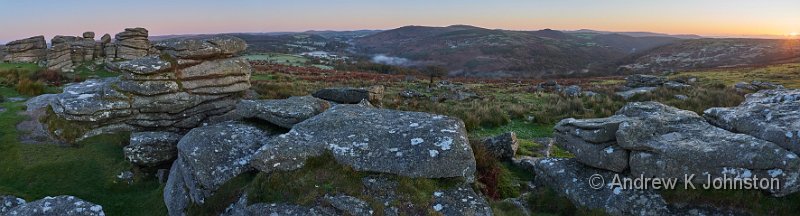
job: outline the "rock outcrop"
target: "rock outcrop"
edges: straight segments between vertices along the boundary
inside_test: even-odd
[[[249,164],[253,155],[272,134],[250,125],[230,122],[232,123],[224,123],[193,129],[182,138],[178,145],[178,158],[172,166],[167,184],[164,190],[164,199],[170,215],[181,215],[190,203],[203,204],[206,198],[211,195],[224,183],[242,173],[252,169]]]
[[[360,199],[352,196],[344,195],[326,195],[324,198],[324,202],[325,202],[337,210],[340,215],[364,216],[368,216],[373,215],[374,212],[366,201]]]
[[[244,58],[233,58],[231,54],[240,52],[244,49],[227,49],[218,45],[222,40],[237,47],[246,47],[245,41],[231,37],[216,37],[211,39],[197,39],[175,40],[159,47],[164,54],[159,56],[152,56],[110,64],[109,68],[122,73],[121,77],[87,81],[66,87],[63,93],[59,94],[57,100],[50,104],[57,115],[66,120],[90,126],[89,131],[82,131],[82,138],[98,134],[117,131],[160,131],[181,132],[195,127],[216,117],[224,116],[234,109],[243,92],[250,88],[249,80],[251,72],[250,64]],[[185,50],[181,44],[201,44]],[[207,49],[217,50],[224,49],[228,51],[208,54]],[[182,54],[172,53],[177,49],[182,49]],[[204,59],[190,59],[201,55]]]
[[[4,215],[6,214],[12,209],[18,206],[26,204],[26,200],[17,197],[11,196],[0,196],[0,215]]]
[[[562,87],[561,85],[556,82],[558,81],[553,80],[549,80],[538,84],[536,88],[537,91],[548,92],[561,92],[563,88]]]
[[[46,42],[44,36],[37,36],[29,38],[13,41],[6,44],[4,48],[5,56],[0,55],[3,61],[12,62],[33,63],[37,63],[40,61],[45,60],[46,56],[47,43]]]
[[[51,70],[66,71],[70,71],[73,67],[71,46],[65,42],[55,43],[55,38],[52,42],[52,47],[48,48],[46,56],[47,62],[46,67]]]
[[[148,30],[141,28],[127,28],[123,31],[115,35],[115,45],[116,49],[115,53],[115,57],[121,59],[130,60],[139,58],[147,56],[150,52],[152,45],[148,39]]]
[[[496,158],[503,160],[510,160],[514,158],[519,147],[519,143],[517,139],[516,133],[512,132],[508,132],[497,136],[484,139],[481,143],[486,149],[490,154]]]
[[[131,133],[130,144],[123,149],[124,154],[127,160],[134,164],[142,166],[155,166],[169,161],[173,159],[177,156],[177,145],[182,136],[178,134],[167,132],[140,132],[136,133]]]
[[[609,171],[587,167],[573,159],[539,159],[522,161],[529,169],[533,169],[536,182],[552,188],[559,194],[568,198],[576,205],[592,209],[602,209],[610,215],[670,215],[668,207],[662,196],[653,190],[626,190],[601,183],[599,188],[596,181],[602,181],[593,176],[598,176],[608,180],[614,179],[615,173]]]
[[[383,97],[384,91],[384,86],[375,86],[368,88],[333,88],[323,89],[316,92],[312,96],[337,103],[346,104],[357,104],[363,100],[367,100],[371,103],[375,105],[380,105]]]
[[[711,123],[717,126],[736,133],[744,133],[765,140],[772,142],[799,155],[800,153],[800,90],[793,90],[779,89],[777,90],[769,90],[747,95],[745,102],[736,107],[728,108],[712,108],[705,111],[703,116]]]
[[[262,100],[258,101],[250,100],[242,100],[237,106],[236,110],[239,115],[245,118],[257,118],[285,128],[292,128],[294,125],[319,114],[328,109],[331,105],[326,101],[310,96],[305,96],[301,97],[293,97],[281,100]]]
[[[554,135],[556,145],[574,154],[577,161],[592,167],[618,172],[622,172],[628,168],[628,163],[629,151],[616,146],[616,133],[620,124],[628,119],[619,115],[614,117],[601,119],[588,119],[578,120],[570,118],[560,121],[554,128],[555,132]]]
[[[626,82],[626,86],[631,88],[648,87],[655,87],[660,86],[666,82],[667,81],[663,78],[658,76],[651,75],[635,74],[637,75],[632,75],[625,78]]]
[[[758,81],[754,81],[750,82],[740,82],[735,84],[734,87],[738,92],[743,92],[747,93],[752,92],[757,92],[761,90],[779,89],[783,89],[784,87],[782,85],[770,82]]]
[[[43,199],[27,203],[20,199],[16,198],[14,202],[15,207],[9,209],[5,212],[0,211],[0,214],[11,216],[49,215],[72,216],[104,216],[105,214],[102,206],[85,201],[73,196],[59,196],[55,197],[47,197]],[[0,208],[1,211],[4,208]],[[7,197],[2,198],[6,199]]]
[[[617,92],[616,95],[620,96],[627,100],[628,99],[632,98],[637,95],[642,94],[649,93],[654,91],[658,88],[656,87],[640,87],[631,89],[625,91]]]
[[[684,180],[687,175],[700,176],[692,179],[692,183],[703,184],[709,178],[773,178],[780,181],[782,187],[765,189],[775,196],[783,196],[800,191],[800,162],[797,155],[772,142],[744,134],[733,133],[710,124],[696,113],[671,107],[655,102],[629,103],[611,118],[582,120],[568,119],[562,121],[556,127],[558,144],[575,155],[578,162],[589,166],[617,172],[627,171],[634,176],[640,175]],[[765,128],[773,124],[778,127],[786,122],[781,121],[770,121],[769,123],[761,122],[761,126]],[[781,96],[767,98],[793,98],[788,93]],[[762,97],[755,96],[752,101],[756,101]],[[773,99],[763,99],[769,101]]]
[[[51,70],[70,71],[76,66],[86,63],[90,63],[94,60],[96,55],[95,52],[97,44],[94,38],[89,38],[78,36],[63,36],[59,35],[54,37],[51,41],[51,46],[47,51],[47,68]],[[86,36],[91,36],[87,34]]]
[[[278,170],[292,170],[301,167],[306,158],[317,156],[327,151],[332,152],[338,163],[349,166],[358,171],[380,172],[412,177],[430,178],[463,177],[470,182],[474,180],[475,160],[467,139],[464,125],[460,120],[448,117],[423,113],[398,111],[372,108],[359,105],[337,105],[321,114],[295,125],[290,132],[272,139],[258,151],[254,157],[253,166],[264,172],[270,172]]]
[[[471,187],[464,185],[447,190],[434,192],[433,196],[434,202],[432,206],[432,210],[443,215],[464,215],[485,216],[489,216],[493,215],[492,210],[487,201],[481,196],[476,193]]]

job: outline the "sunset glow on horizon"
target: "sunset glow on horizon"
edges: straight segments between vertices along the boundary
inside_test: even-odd
[[[463,0],[443,0],[434,2],[419,0],[402,1],[328,0],[266,1],[247,0],[241,1],[186,0],[170,1],[98,1],[94,0],[72,1],[43,0],[39,1],[20,1],[0,0],[0,8],[6,9],[0,16],[0,41],[4,42],[37,35],[45,35],[48,40],[56,35],[78,35],[84,31],[94,31],[99,36],[105,33],[113,35],[127,27],[145,27],[154,35],[244,32],[268,32],[322,30],[390,29],[408,25],[444,26],[456,24],[465,24],[494,29],[523,30],[555,29],[560,30],[590,29],[608,31],[643,31],[676,34],[694,34],[706,36],[739,37],[797,37],[800,30],[800,0],[756,1],[739,0],[723,1],[716,0],[636,1],[609,0],[603,1],[581,0],[569,0],[556,2],[507,0],[497,1]]]

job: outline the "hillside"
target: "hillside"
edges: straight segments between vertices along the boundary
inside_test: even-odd
[[[523,31],[491,30],[477,27],[459,25],[461,26],[437,27],[409,26],[382,32],[354,40],[358,52],[373,54],[382,54],[410,59],[417,64],[443,64],[451,70],[452,76],[502,77],[515,76],[536,77],[591,74],[606,71],[609,63],[619,60],[632,53],[671,43],[680,39],[665,37],[645,37],[639,38],[617,34],[567,34],[556,30]]]
[[[621,32],[617,33],[586,30],[564,32],[547,29],[538,31],[521,31],[493,30],[470,26],[459,25],[443,27],[408,26],[355,39],[354,43],[359,53],[370,55],[383,55],[408,59],[408,66],[439,64],[446,66],[451,72],[450,76],[485,77],[548,77],[614,75],[633,73],[658,73],[670,71],[750,65],[762,65],[783,62],[794,62],[786,60],[800,57],[798,40],[753,39],[694,39],[700,37],[695,35],[672,35],[644,32]]]
[[[697,40],[688,40],[655,49],[642,55],[632,57],[628,64],[621,66],[621,70],[637,73],[657,73],[667,71],[675,71],[706,68],[728,67],[770,64],[800,58],[800,40],[745,39],[701,39]]]
[[[408,26],[386,31],[363,30],[359,31],[320,31],[269,33],[237,33],[229,34],[244,39],[248,44],[247,53],[280,53],[297,54],[315,51],[323,51],[364,61],[371,59],[377,63],[406,67],[416,67],[433,64],[445,66],[450,72],[450,76],[499,78],[512,77],[547,78],[552,77],[583,77],[617,75],[636,73],[660,73],[664,72],[738,66],[747,66],[797,62],[800,58],[800,42],[796,40],[758,39],[701,39],[696,35],[673,35],[645,32],[609,32],[589,30],[567,31],[563,32],[549,29],[534,31],[516,31],[489,29],[465,25],[442,27]],[[376,61],[376,56],[393,61]]]

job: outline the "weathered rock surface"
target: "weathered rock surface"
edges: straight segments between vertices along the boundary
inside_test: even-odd
[[[568,86],[562,90],[562,93],[567,96],[572,97],[574,97],[581,96],[582,90],[580,86],[574,85],[570,85],[572,86]]]
[[[29,99],[25,104],[27,109],[21,114],[28,117],[28,119],[16,125],[17,131],[21,132],[19,138],[22,143],[30,144],[49,143],[58,143],[56,138],[47,130],[47,126],[38,120],[46,115],[49,104],[57,98],[57,95],[53,94],[45,94]]]
[[[625,91],[615,93],[627,100],[637,95],[642,94],[648,93],[656,90],[658,88],[656,87],[640,87],[632,89]]]
[[[783,89],[784,87],[782,85],[770,82],[758,81],[753,81],[749,83],[747,82],[740,82],[735,84],[734,87],[737,91],[742,92],[757,92],[761,90],[779,89]]]
[[[628,119],[619,115],[614,117],[601,119],[586,119],[578,120],[570,118],[560,121],[555,127],[555,131],[554,136],[556,145],[574,154],[579,162],[594,167],[618,172],[622,172],[628,168],[629,151],[616,146],[616,133],[620,124]]]
[[[45,40],[44,36],[36,36],[28,38],[9,42],[5,45],[3,49],[6,54],[6,56],[0,55],[3,61],[12,62],[35,63],[46,59],[46,54],[47,44]]]
[[[92,38],[86,38],[79,36],[65,36],[59,35],[54,37],[51,41],[52,46],[47,51],[47,68],[51,70],[70,71],[76,66],[93,61],[95,59],[97,47],[97,42]]]
[[[323,113],[295,125],[290,132],[272,139],[254,156],[253,166],[262,171],[267,172],[296,169],[302,166],[306,158],[320,155],[326,151],[332,152],[338,163],[350,166],[359,171],[390,173],[404,176],[429,178],[464,177],[470,182],[474,180],[475,160],[467,139],[464,125],[460,120],[443,116],[424,113],[398,111],[372,108],[359,105],[337,105]]]
[[[545,82],[543,82],[538,84],[536,88],[537,91],[552,92],[561,92],[563,87],[554,80],[549,80]]]
[[[147,56],[152,46],[148,38],[148,30],[141,28],[127,28],[123,31],[115,35],[116,43],[115,41],[116,49],[116,58],[124,59],[128,60],[135,59]]]
[[[297,205],[278,203],[259,203],[248,205],[248,200],[246,195],[243,195],[238,201],[230,205],[221,215],[224,216],[259,216],[263,215],[298,216],[323,216],[334,215],[328,213],[327,209],[323,209],[319,207],[315,207],[311,208]]]
[[[376,105],[380,104],[383,97],[384,92],[384,88],[381,86],[377,86],[364,89],[366,88],[333,88],[323,89],[316,92],[312,95],[315,97],[326,100],[344,104],[357,104],[363,100],[367,100]]]
[[[5,215],[12,216],[45,216],[49,215],[70,216],[104,216],[105,214],[102,206],[91,203],[72,196],[59,196],[55,197],[47,197],[43,199],[27,203],[24,203],[8,210]]]
[[[415,98],[424,97],[425,95],[416,91],[409,89],[405,89],[398,93],[401,97],[406,98]]]
[[[153,166],[168,162],[177,156],[177,145],[182,136],[178,134],[167,132],[136,132],[138,133],[131,133],[130,144],[123,149],[124,154],[127,160],[134,164],[142,166]]]
[[[611,215],[669,215],[670,213],[665,201],[658,193],[652,190],[625,190],[601,182],[599,189],[592,189],[598,184],[592,180],[592,175],[598,175],[609,181],[614,179],[615,173],[609,171],[587,167],[573,159],[551,159],[529,159],[522,162],[528,164],[527,167],[532,167],[535,174],[535,180],[541,184],[545,185],[554,189],[560,195],[568,198],[576,205],[592,209],[601,209]]]
[[[489,216],[493,215],[492,210],[487,201],[481,196],[475,193],[471,187],[467,185],[462,185],[449,190],[434,192],[433,197],[434,202],[432,207],[433,211],[438,212],[444,215],[461,215],[484,216]]]
[[[291,128],[296,124],[321,113],[329,108],[330,104],[326,101],[310,96],[304,96],[300,97],[292,97],[287,99],[277,100],[242,100],[237,106],[236,110],[239,115],[245,118],[257,118],[285,128]]]
[[[640,175],[664,178],[676,178],[682,181],[688,176],[695,175],[690,183],[705,184],[709,178],[775,178],[782,184],[780,188],[767,189],[775,196],[783,196],[800,191],[800,162],[797,155],[772,142],[744,134],[733,133],[710,124],[696,113],[671,107],[655,102],[636,102],[627,105],[610,118],[577,120],[573,119],[562,120],[557,126],[555,135],[558,145],[574,154],[578,162],[593,167],[616,172],[628,172],[635,177]],[[755,95],[749,101],[754,107],[748,107],[748,102],[738,108],[730,109],[716,108],[706,112],[709,117],[722,125],[737,125],[723,120],[735,119],[736,112],[753,122],[741,122],[742,125],[757,124],[753,126],[766,130],[770,128],[786,128],[797,122],[792,114],[797,109],[790,106],[781,111],[782,101],[791,101],[792,95],[783,93],[769,96]],[[755,113],[758,106],[763,110],[774,109],[776,113],[789,113],[774,120],[766,120],[762,117],[750,117],[751,113]],[[780,137],[779,141],[785,141],[786,133],[774,132]],[[767,108],[762,105],[774,102],[773,107]],[[764,135],[761,131],[749,131],[757,135]]]
[[[637,74],[636,75],[632,75],[625,78],[626,80],[626,86],[631,88],[650,87],[656,87],[660,86],[666,82],[667,81],[663,78],[658,76],[651,75],[647,75]]]
[[[46,57],[47,63],[46,67],[51,70],[66,71],[70,71],[73,67],[71,49],[70,45],[66,43],[62,43],[56,44],[54,43],[47,51]]]
[[[763,178],[778,178],[782,184],[780,188],[767,190],[775,196],[783,196],[800,190],[800,161],[797,155],[784,149],[773,143],[743,134],[736,134],[713,126],[693,112],[678,109],[654,102],[630,103],[617,113],[635,119],[621,123],[617,132],[617,142],[620,147],[631,150],[629,163],[632,175],[639,175],[685,179],[685,175],[697,175],[693,182],[700,184],[707,182],[704,177],[720,178],[726,175],[732,178],[751,178],[755,176]]]
[[[782,147],[791,151],[796,154],[800,154],[800,90],[793,90],[780,89],[776,90],[767,90],[748,95],[743,103],[736,107],[730,108],[712,108],[705,111],[703,116],[710,122],[717,126],[733,132],[746,134],[775,143]]]
[[[245,50],[247,46],[245,40],[230,36],[215,36],[210,38],[202,39],[187,40],[181,39],[172,39],[160,41],[153,45],[164,53],[169,54],[180,59],[196,59],[200,60],[212,58],[223,58],[230,57]]]
[[[96,38],[95,37],[95,33],[90,31],[86,31],[88,32],[85,32],[82,34],[83,38],[92,39]]]
[[[664,87],[670,89],[676,89],[674,90],[681,89],[689,88],[692,86],[690,85],[674,81],[668,81],[663,84]]]
[[[324,201],[340,212],[345,213],[341,215],[365,216],[373,215],[374,212],[366,201],[359,199],[355,197],[344,195],[327,195],[324,197]]]
[[[11,196],[0,196],[0,215],[4,215],[8,213],[10,210],[18,206],[25,204],[26,202],[25,200],[17,197]]]
[[[170,215],[181,215],[190,202],[203,205],[206,197],[210,196],[224,183],[242,173],[252,169],[249,164],[253,155],[271,134],[255,127],[240,123],[229,122],[194,129],[185,135],[178,144],[178,159],[174,162],[164,193],[164,199]]]
[[[99,134],[120,131],[159,131],[182,132],[232,112],[243,92],[250,88],[249,80],[251,69],[247,61],[241,58],[230,58],[226,55],[216,59],[198,60],[192,65],[181,66],[179,61],[167,54],[159,56],[151,56],[109,64],[108,68],[122,73],[122,77],[97,80],[92,80],[66,87],[64,93],[58,95],[58,100],[51,104],[56,114],[62,118],[91,126],[90,131],[85,132],[83,138]],[[145,34],[137,31],[123,34],[122,38],[137,37]]]
[[[519,143],[517,139],[516,133],[512,132],[508,132],[497,136],[489,138],[482,140],[481,144],[486,148],[491,155],[499,159],[504,160],[510,160],[515,156],[517,151],[519,147]]]

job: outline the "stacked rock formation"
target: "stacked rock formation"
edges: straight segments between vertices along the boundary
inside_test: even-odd
[[[36,63],[45,59],[46,52],[47,46],[44,36],[37,36],[29,38],[20,40],[18,40],[7,43],[3,49],[6,56],[0,55],[3,61],[13,62]]]
[[[110,64],[110,68],[121,73],[122,77],[88,81],[67,87],[50,104],[57,116],[76,123],[87,123],[89,131],[83,132],[84,137],[115,131],[184,131],[226,114],[235,108],[242,92],[250,88],[249,78],[251,73],[251,68],[245,59],[232,57],[247,47],[243,40],[232,37],[214,37],[206,39],[193,39],[165,41],[156,45],[163,54]]]
[[[70,36],[55,36],[51,41],[52,46],[48,49],[47,56],[47,68],[53,70],[70,71],[77,65],[83,64],[85,62],[93,61],[95,57],[96,42],[94,40],[94,34],[89,32],[84,33],[84,37]]]
[[[701,176],[693,179],[692,183],[701,184],[706,182],[707,177],[714,178],[749,178],[756,177],[778,179],[782,184],[780,188],[766,189],[775,196],[783,196],[799,191],[800,160],[796,154],[773,142],[745,134],[738,134],[710,124],[702,117],[693,112],[670,107],[656,102],[644,102],[642,103],[630,103],[610,118],[581,120],[565,119],[556,126],[557,145],[575,154],[577,162],[592,167],[617,172],[629,171],[634,176],[640,175],[667,178],[685,179],[686,175]],[[759,122],[768,130],[780,128],[783,121]],[[788,120],[797,118],[795,111],[794,117],[784,117]],[[753,131],[755,135],[769,134]]]
[[[116,50],[108,53],[115,53],[115,55],[106,57],[111,57],[121,59],[130,60],[140,58],[151,54],[151,50],[152,46],[148,38],[148,30],[141,28],[127,28],[126,30],[115,35],[116,42],[113,46]]]
[[[131,60],[147,56],[156,55],[160,53],[148,39],[148,30],[141,28],[128,28],[114,36],[116,40],[112,42],[112,35],[106,34],[101,37],[99,41],[95,41],[95,32],[85,32],[79,36],[55,36],[51,41],[51,45],[49,49],[43,35],[10,42],[3,47],[0,56],[6,62],[40,63],[49,69],[67,72],[71,71],[77,66],[90,63],[99,64],[104,61],[108,63],[118,60]]]

